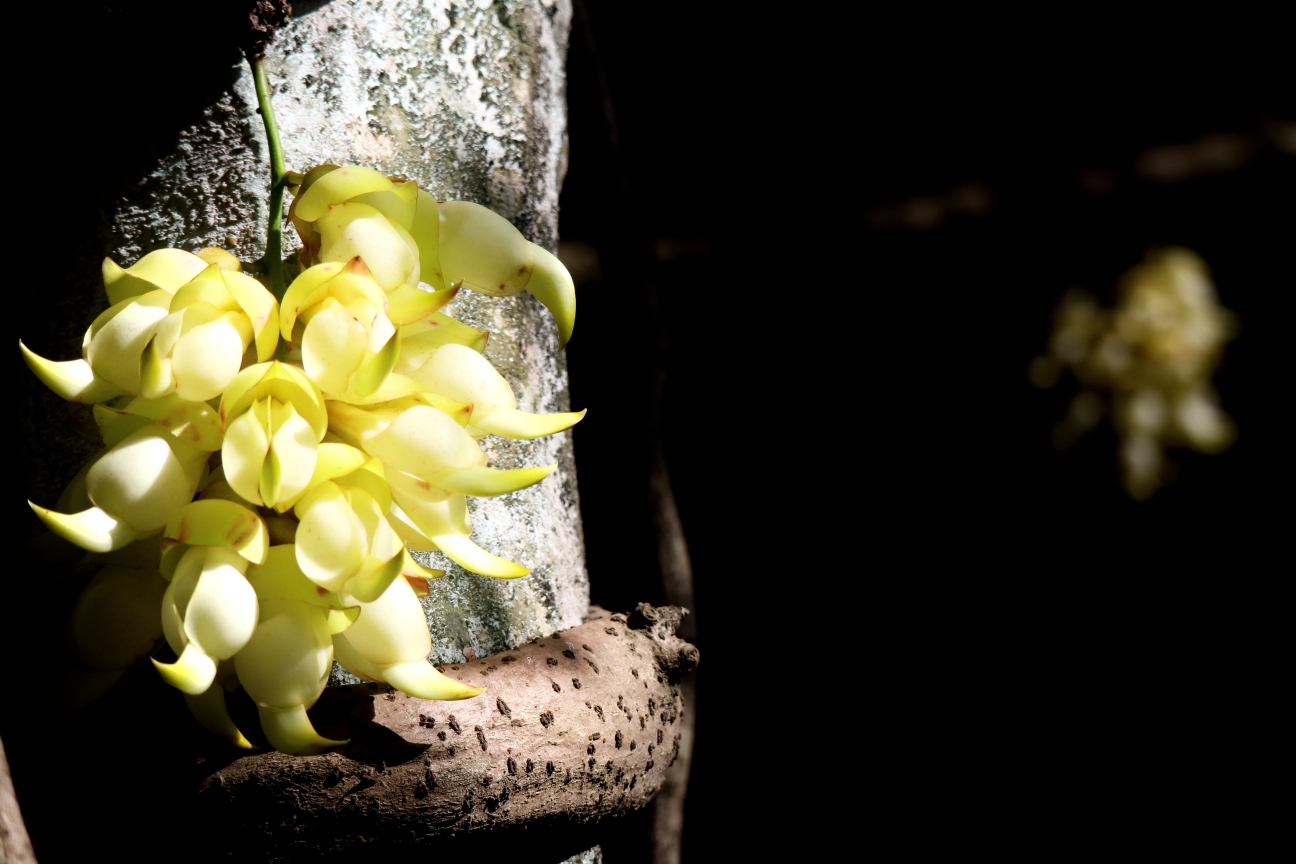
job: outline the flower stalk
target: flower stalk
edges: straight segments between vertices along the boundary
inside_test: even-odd
[[[264,123],[269,147],[271,174],[271,183],[266,248],[262,261],[269,277],[270,289],[277,301],[282,301],[286,288],[283,275],[282,257],[282,230],[284,219],[283,205],[287,176],[282,147],[270,96],[270,87],[264,65],[264,57],[248,57],[253,74],[260,113]]]

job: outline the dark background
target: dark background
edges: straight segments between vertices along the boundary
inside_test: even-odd
[[[1239,12],[1134,16],[1090,10],[1030,17],[814,8],[756,11],[674,2],[640,6],[579,0],[569,65],[571,161],[560,205],[563,252],[578,280],[580,319],[568,351],[574,404],[591,410],[574,432],[594,601],[614,609],[661,599],[647,492],[654,368],[666,370],[661,432],[695,570],[699,725],[683,860],[758,853],[782,835],[813,848],[858,819],[862,843],[1031,845],[1097,848],[1120,832],[1235,850],[1273,807],[1251,790],[1264,765],[1280,592],[1290,459],[1285,451],[1296,177],[1296,97],[1273,21]],[[1119,485],[1115,436],[1103,426],[1065,454],[1049,442],[1075,386],[1036,391],[1025,376],[1029,359],[1045,350],[1052,310],[1068,286],[1084,286],[1110,307],[1118,277],[1153,247],[1187,245],[1211,266],[1222,305],[1237,312],[1242,326],[1214,380],[1241,436],[1224,455],[1172,452],[1179,478],[1145,504],[1129,500]],[[604,845],[610,862],[646,860],[640,824]]]

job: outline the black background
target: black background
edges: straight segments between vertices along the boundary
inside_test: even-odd
[[[671,2],[642,6],[580,1],[569,63],[571,165],[561,200],[561,238],[597,249],[603,276],[580,284],[578,326],[568,350],[574,403],[591,411],[574,432],[594,601],[615,609],[659,595],[645,485],[655,335],[667,337],[663,438],[694,564],[700,665],[696,762],[687,809],[684,861],[765,853],[783,842],[818,848],[852,833],[861,848],[1105,848],[1115,837],[1238,851],[1274,810],[1255,784],[1266,773],[1279,628],[1274,606],[1287,572],[1288,424],[1296,155],[1274,143],[1280,123],[1290,143],[1296,102],[1273,21],[1239,12],[939,13],[833,7],[746,9]],[[1211,266],[1221,301],[1243,325],[1214,380],[1241,436],[1224,455],[1173,454],[1179,477],[1147,503],[1131,502],[1120,488],[1114,434],[1101,428],[1068,453],[1054,451],[1049,434],[1075,388],[1033,389],[1025,368],[1046,346],[1052,309],[1068,286],[1083,286],[1111,306],[1118,277],[1154,247],[1187,245]],[[1170,177],[1154,168],[1165,147],[1208,148],[1224,139],[1247,155]],[[921,196],[944,199],[972,183],[981,204],[906,228],[903,213]],[[646,860],[636,825],[604,845],[610,861]]]

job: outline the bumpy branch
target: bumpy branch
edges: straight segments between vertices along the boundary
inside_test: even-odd
[[[439,850],[451,835],[476,838],[503,826],[525,827],[526,847],[534,853],[550,838],[567,838],[580,851],[582,824],[644,806],[661,786],[679,750],[683,704],[678,680],[698,664],[698,649],[674,636],[684,610],[642,604],[628,617],[593,608],[587,623],[491,657],[445,668],[446,673],[488,691],[463,702],[428,702],[374,684],[330,689],[310,712],[318,730],[326,736],[352,738],[342,751],[305,759],[267,751],[227,761],[214,759],[198,785],[197,817],[221,829],[209,836],[225,845],[228,853],[253,852],[283,859],[310,858],[349,850],[404,846],[436,835]]]

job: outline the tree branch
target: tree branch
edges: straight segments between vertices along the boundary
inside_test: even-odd
[[[697,666],[698,649],[673,636],[684,610],[643,604],[627,618],[593,607],[587,623],[503,653],[443,670],[458,679],[487,688],[487,693],[463,702],[431,702],[410,697],[377,684],[331,688],[310,713],[318,731],[329,737],[351,737],[351,743],[340,751],[306,759],[270,752],[205,760],[192,817],[221,828],[210,836],[228,853],[250,850],[288,858],[315,857],[373,845],[402,845],[432,836],[483,832],[508,826],[547,829],[584,823],[643,807],[661,786],[679,750],[681,721],[680,676]]]

